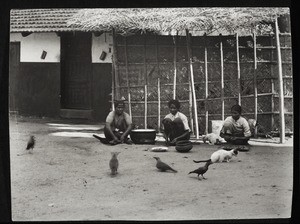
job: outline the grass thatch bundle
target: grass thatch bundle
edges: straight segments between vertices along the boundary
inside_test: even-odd
[[[114,29],[119,33],[124,35],[132,33],[142,32],[152,32],[157,33],[166,32],[181,31],[188,29],[191,31],[203,31],[209,34],[215,32],[232,34],[236,32],[245,33],[268,33],[272,32],[272,28],[269,24],[274,22],[277,17],[289,14],[289,8],[220,8],[217,7],[213,8],[124,8],[96,9],[81,9],[68,20],[67,24],[71,27],[81,28],[86,31],[110,31]]]

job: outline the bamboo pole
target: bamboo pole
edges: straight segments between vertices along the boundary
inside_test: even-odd
[[[191,128],[191,132],[192,134],[196,133],[194,131],[194,125],[193,110],[193,100],[192,93],[191,82],[191,78],[190,76],[188,77],[189,81],[189,112],[190,122]]]
[[[220,45],[220,54],[221,70],[221,114],[222,120],[226,119],[224,117],[224,71],[223,54],[223,45],[222,40],[221,38]]]
[[[258,101],[257,84],[257,64],[256,47],[256,35],[257,34],[253,33],[253,40],[254,56],[254,77],[253,81],[254,87],[254,117],[257,123],[258,117]],[[254,137],[257,138],[257,130],[255,129]]]
[[[281,51],[280,47],[279,30],[278,25],[278,21],[276,18],[275,23],[275,35],[277,51],[278,69],[278,75],[279,93],[279,108],[280,126],[280,143],[284,143],[285,141],[285,126],[284,107],[284,99],[283,86],[282,67]]]
[[[237,85],[238,91],[238,104],[241,105],[241,94],[240,79],[240,67],[239,52],[239,37],[237,32],[236,35],[236,47],[237,63],[237,80],[238,84],[237,82],[238,87]]]
[[[112,87],[111,102],[112,105],[111,105],[113,112],[115,109],[114,101],[115,99],[115,77],[114,64],[112,64]],[[113,54],[112,56],[112,61],[113,59]]]
[[[145,101],[144,108],[144,127],[146,130],[147,126],[147,104],[148,88],[147,90],[148,79],[146,63],[146,36],[145,34],[144,45],[144,76],[145,80],[144,95],[144,103]]]
[[[199,134],[198,119],[197,108],[196,95],[194,85],[194,79],[193,68],[191,54],[191,48],[190,43],[189,32],[187,28],[186,30],[187,46],[187,50],[189,62],[190,68],[191,85],[193,101],[194,111],[195,127],[196,135],[196,139],[199,139]]]
[[[177,71],[177,62],[176,64],[177,60],[177,44],[178,30],[175,38],[174,41],[174,72],[173,87],[173,99],[176,99],[176,87]]]
[[[158,104],[158,131],[160,134],[161,120],[161,103],[160,94],[161,96],[160,87],[160,74],[159,65],[158,54],[158,50],[157,35],[155,37],[156,56],[156,61],[158,77],[157,82]]]
[[[158,131],[160,134],[161,120],[161,105],[160,94],[161,96],[160,91],[160,78],[158,78],[157,81],[158,85],[157,83],[158,87],[157,86],[158,90]]]
[[[144,128],[147,129],[147,107],[148,109],[147,104],[147,90],[148,92],[147,88],[147,84],[145,84],[144,90],[145,94],[144,105]]]
[[[253,33],[253,40],[254,56],[254,77],[253,81],[254,87],[254,107],[255,107],[254,111],[254,115],[256,122],[258,118],[257,114],[258,110],[258,98],[257,93],[258,95],[257,88],[257,57],[256,52],[257,54],[256,49],[256,35],[257,34]]]
[[[124,39],[125,37],[125,59],[126,73],[127,85],[128,101],[129,114],[132,121],[131,101],[130,86],[129,82],[129,78],[128,63],[127,47],[127,38],[125,35]]]
[[[272,65],[271,66],[271,72],[272,76],[271,81],[271,113],[272,111],[271,116],[271,127],[273,130],[274,124],[274,95],[275,91],[274,82],[273,73],[274,75],[274,69]],[[271,37],[271,46],[273,46],[274,42],[273,44],[273,40]],[[273,61],[273,56],[274,56],[272,52],[271,57],[271,61]]]
[[[119,84],[119,72],[118,68],[117,51],[117,44],[115,31],[116,30],[112,29],[113,41],[113,61],[114,67],[115,81],[116,97],[118,99],[120,98],[120,94],[119,89],[120,85]]]
[[[207,52],[206,41],[205,42],[204,56],[205,70],[205,134],[208,134],[208,124],[209,126],[208,121],[209,123],[208,114],[208,76],[207,59]],[[206,39],[206,35],[205,38]]]
[[[271,79],[271,89],[272,93],[271,98],[271,114],[272,112],[271,117],[271,126],[273,129],[274,125],[274,94],[275,90],[274,83],[274,79]],[[271,74],[275,73],[274,72],[272,66],[271,67]]]
[[[193,105],[192,94],[191,81],[191,77],[189,74],[188,78],[189,92],[189,112],[190,124],[191,128],[191,132],[194,136],[195,131],[194,130],[194,125],[193,110]]]

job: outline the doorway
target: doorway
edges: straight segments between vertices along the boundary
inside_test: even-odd
[[[77,32],[70,33],[65,33],[61,34],[61,108],[64,109],[87,110],[91,110],[91,44],[91,33]]]

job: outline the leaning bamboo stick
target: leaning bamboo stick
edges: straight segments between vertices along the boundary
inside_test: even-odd
[[[194,126],[193,111],[193,106],[192,93],[191,82],[191,78],[190,76],[188,77],[189,81],[189,114],[190,120],[191,130],[192,134],[196,133],[194,131]]]
[[[223,45],[222,40],[221,38],[220,45],[220,55],[221,71],[221,115],[223,121],[224,119],[224,71],[223,54]]]
[[[115,109],[114,101],[115,99],[115,75],[114,64],[112,64],[112,87],[111,102],[112,105],[111,105],[113,112]],[[113,54],[112,56],[112,60],[114,60],[113,58]]]
[[[275,121],[274,120],[274,100],[275,88],[274,79],[271,79],[271,113],[272,111],[271,118],[271,126],[273,129]],[[271,74],[274,74],[274,70],[272,65],[271,68]]]
[[[257,34],[253,33],[253,39],[254,55],[254,80],[253,78],[254,86],[254,104],[255,110],[254,108],[255,117],[254,115],[256,122],[258,118],[257,114],[258,110],[258,101],[257,96],[258,98],[257,93],[258,93],[257,90],[257,64],[256,47],[256,35]]]
[[[113,60],[115,75],[115,84],[116,94],[116,98],[119,99],[120,97],[119,86],[120,88],[119,81],[119,72],[118,68],[117,51],[117,44],[115,31],[116,30],[112,29],[113,41],[113,56],[114,54]]]
[[[187,28],[186,30],[187,46],[187,50],[189,62],[190,68],[191,86],[193,99],[194,113],[196,137],[196,139],[199,139],[199,135],[198,118],[197,110],[196,95],[194,85],[194,77],[192,61],[190,43],[189,32]]]
[[[144,77],[145,81],[144,94],[144,103],[145,101],[144,108],[144,127],[146,130],[147,126],[147,104],[148,88],[147,90],[148,79],[146,63],[146,36],[145,34],[144,45]]]
[[[173,87],[173,99],[177,98],[176,97],[176,87],[177,71],[177,42],[178,32],[177,30],[177,34],[175,38],[173,36],[174,40],[174,72]]]
[[[280,143],[284,143],[285,141],[285,126],[284,107],[284,99],[283,86],[282,67],[281,51],[280,46],[279,31],[277,18],[275,21],[275,35],[277,51],[278,69],[278,75],[279,93],[279,108],[280,126]]]
[[[158,93],[157,91],[158,95],[158,126],[157,124],[158,128],[158,132],[160,132],[161,122],[161,101],[160,96],[161,98],[160,94],[161,96],[160,87],[160,78],[158,78],[157,81],[157,85]]]
[[[274,79],[272,76],[271,83],[271,110],[272,114],[271,115],[271,127],[273,130],[274,124],[274,98],[275,90],[274,83]],[[274,74],[274,70],[273,66],[270,66],[271,72],[271,74]],[[272,47],[274,43],[272,37],[271,40],[271,45]],[[273,61],[273,54],[271,54],[271,61]]]
[[[144,127],[146,130],[147,126],[147,107],[148,109],[147,104],[147,94],[148,96],[147,84],[145,84],[144,91],[145,95],[143,96],[145,97],[144,102],[144,111],[145,109],[144,114]]]
[[[205,49],[204,53],[205,52],[204,56],[205,58],[204,57],[205,63],[205,134],[209,133],[208,132],[208,124],[209,126],[208,121],[209,123],[208,115],[209,117],[208,110],[208,76],[207,59],[207,48],[205,45]]]
[[[125,37],[125,59],[126,73],[127,85],[128,101],[128,106],[130,118],[132,119],[131,103],[130,87],[129,80],[128,62],[127,47],[127,38],[125,35],[124,39]]]
[[[237,32],[236,35],[236,47],[237,63],[237,80],[238,84],[237,82],[238,87],[237,85],[238,89],[238,104],[241,105],[241,94],[240,79],[240,66],[239,51],[239,37]]]
[[[160,94],[161,96],[160,87],[160,73],[159,66],[158,53],[158,49],[157,36],[156,34],[155,39],[156,59],[157,71],[158,75],[157,84],[158,102],[158,126],[157,124],[158,128],[158,132],[160,132],[161,122],[161,103]]]

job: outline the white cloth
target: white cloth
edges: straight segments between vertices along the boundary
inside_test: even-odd
[[[171,113],[165,116],[165,120],[167,118],[171,119],[171,121],[173,121],[177,118],[180,118],[182,121],[184,125],[184,130],[189,130],[190,132],[190,130],[187,117],[182,113],[180,112],[178,112],[174,115]]]
[[[250,127],[249,126],[248,122],[245,118],[241,117],[237,120],[234,120],[231,115],[224,120],[223,127],[221,131],[221,133],[226,134],[241,134],[243,133],[245,137],[250,137],[251,135]]]

